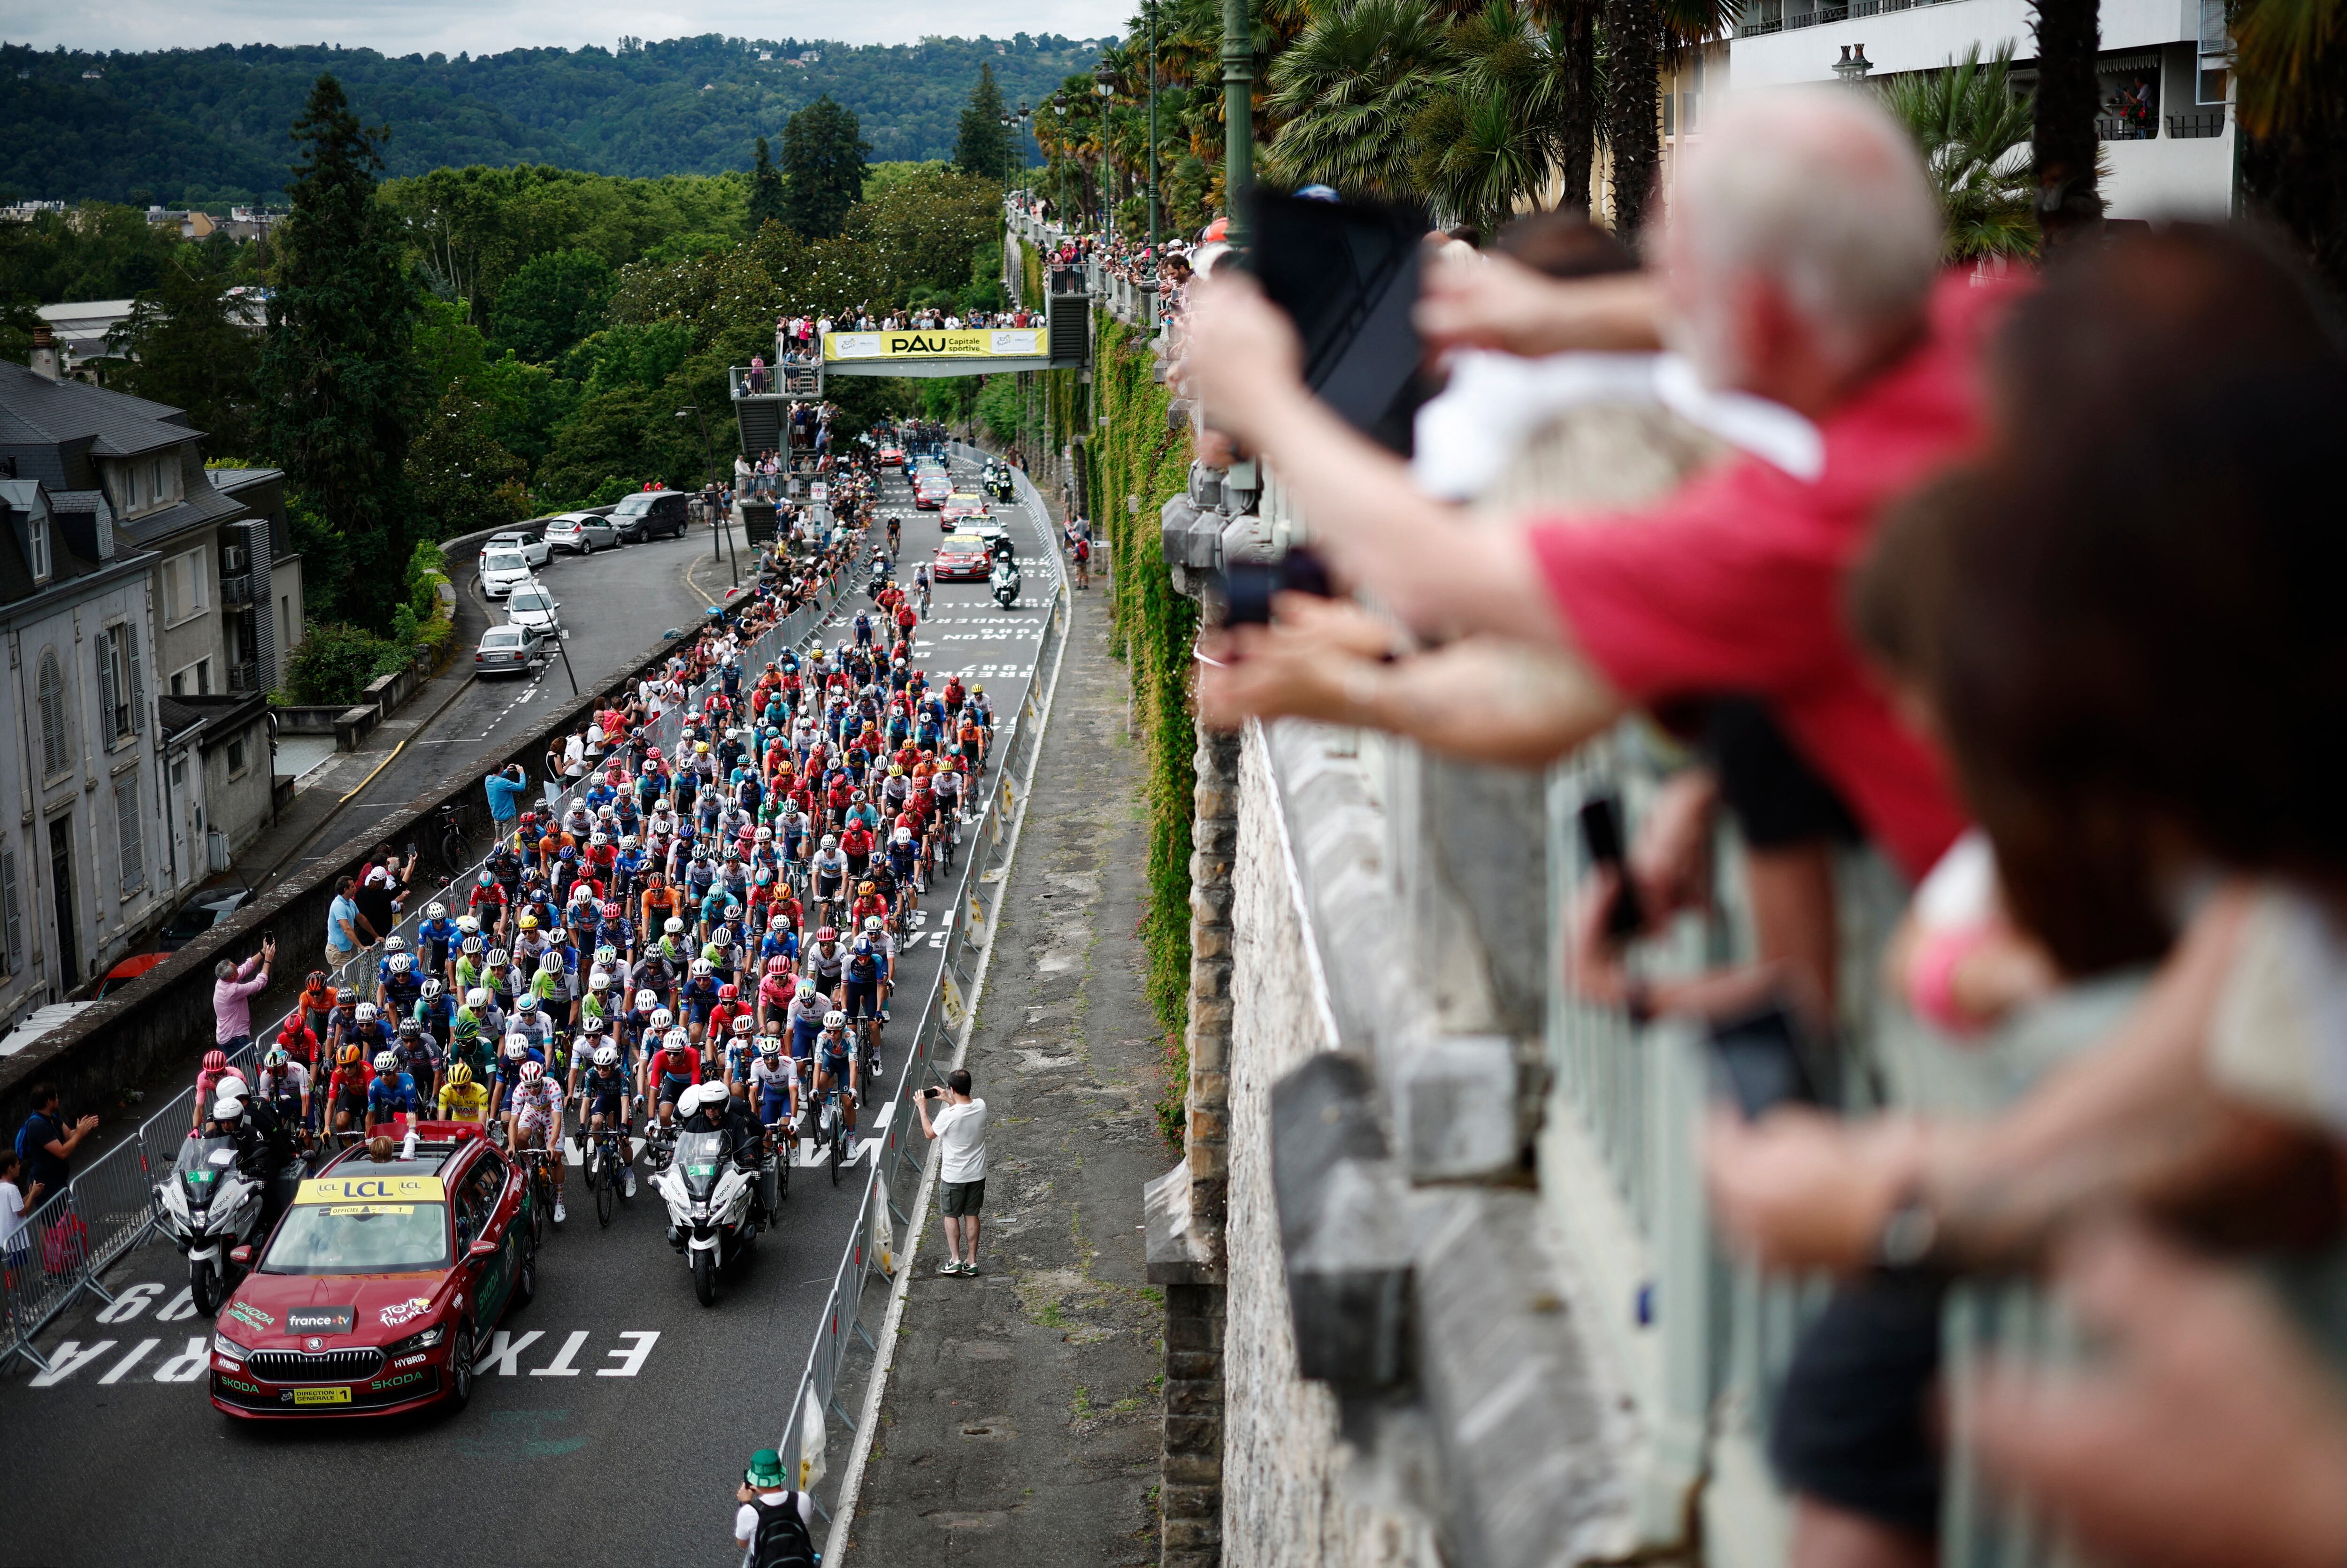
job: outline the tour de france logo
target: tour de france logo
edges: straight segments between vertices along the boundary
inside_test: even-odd
[[[397,1327],[412,1321],[428,1310],[431,1302],[425,1297],[415,1297],[383,1307],[379,1313],[379,1320],[384,1327]]]

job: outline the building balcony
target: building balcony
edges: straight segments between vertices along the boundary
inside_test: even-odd
[[[219,605],[223,611],[231,613],[248,610],[254,607],[255,599],[251,578],[239,576],[231,578],[224,577],[219,579]]]

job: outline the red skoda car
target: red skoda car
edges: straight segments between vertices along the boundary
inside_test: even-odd
[[[238,1247],[231,1260],[250,1271],[216,1317],[210,1387],[214,1406],[231,1415],[253,1419],[383,1414],[444,1403],[460,1409],[471,1397],[475,1354],[505,1313],[535,1295],[537,1217],[524,1174],[487,1142],[479,1124],[425,1122],[393,1160],[376,1163],[363,1147],[348,1151],[299,1187],[292,1204],[261,1247]]]
[[[978,539],[948,537],[938,548],[931,563],[933,581],[986,581],[990,575],[991,566],[984,543]]]

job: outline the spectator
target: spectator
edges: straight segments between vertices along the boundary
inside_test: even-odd
[[[386,864],[378,863],[367,867],[352,895],[362,918],[366,948],[373,948],[395,929],[398,920],[395,899],[395,880],[394,873]]]
[[[23,1176],[30,1179],[29,1192],[50,1193],[62,1189],[69,1179],[69,1159],[83,1142],[97,1129],[98,1118],[87,1113],[68,1127],[59,1112],[60,1094],[54,1083],[42,1083],[33,1086],[29,1097],[33,1109],[16,1135],[15,1152],[24,1163]]]
[[[275,943],[273,936],[264,936],[260,951],[241,964],[223,958],[216,965],[213,1000],[216,1021],[216,1044],[231,1053],[251,1042],[251,1006],[252,998],[266,990],[270,981],[269,966],[274,961]]]
[[[810,1532],[813,1514],[810,1497],[803,1491],[793,1492],[778,1451],[767,1448],[753,1453],[738,1491],[733,1539],[743,1548],[743,1568],[765,1568],[769,1564],[814,1562]]]
[[[966,1069],[949,1071],[944,1094],[946,1104],[932,1116],[929,1104],[940,1096],[934,1085],[916,1101],[926,1135],[940,1143],[940,1205],[948,1259],[938,1270],[942,1275],[976,1276],[981,1272],[976,1259],[986,1173],[984,1133],[987,1118],[986,1101],[971,1098],[972,1079]]]
[[[526,771],[518,764],[511,764],[498,773],[488,775],[484,782],[493,820],[501,831],[519,815],[528,795],[530,782]]]
[[[38,1204],[43,1190],[39,1183],[26,1180],[24,1162],[13,1148],[0,1149],[0,1269],[6,1271],[5,1283],[13,1284],[13,1275],[26,1265],[29,1255],[29,1242],[19,1235],[27,1223],[27,1216]]]
[[[330,905],[325,955],[327,970],[343,982],[341,989],[351,989],[344,972],[374,938],[354,897],[355,879],[346,876],[336,880],[336,896]]]

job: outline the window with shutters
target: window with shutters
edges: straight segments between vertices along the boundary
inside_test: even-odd
[[[200,549],[181,553],[164,562],[163,573],[165,624],[174,626],[206,610],[209,601],[209,581],[205,569],[205,550]]]
[[[115,782],[115,795],[121,873],[121,892],[127,897],[145,886],[142,825],[138,807],[138,774],[134,769]]]
[[[0,847],[0,972],[11,975],[21,973],[25,966],[23,918],[17,866],[17,856],[14,847]]]
[[[43,516],[30,518],[28,532],[31,549],[30,569],[36,583],[46,583],[51,574],[50,547],[47,518]]]
[[[37,700],[41,720],[45,777],[53,778],[68,771],[73,761],[67,739],[67,708],[61,669],[54,650],[44,650],[37,678]]]
[[[106,746],[110,750],[143,729],[144,692],[135,630],[126,622],[107,627],[96,640],[101,730]]]

